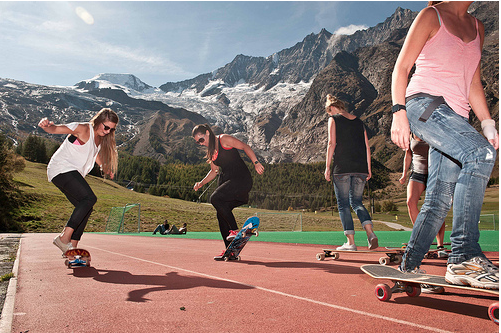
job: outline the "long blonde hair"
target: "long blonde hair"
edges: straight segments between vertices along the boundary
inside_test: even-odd
[[[207,156],[207,163],[211,163],[215,150],[215,135],[211,128],[209,124],[200,124],[196,126],[195,126],[192,131],[192,136],[194,137],[195,135],[200,133],[205,135],[206,131],[210,132],[209,133],[209,141],[206,158]]]
[[[330,111],[330,107],[333,106],[343,111],[347,111],[346,110],[345,102],[330,94],[329,93],[326,97],[326,102],[325,106],[326,112],[329,112]]]
[[[100,145],[101,147],[99,154],[100,159],[103,163],[101,167],[104,174],[116,173],[118,164],[118,154],[116,146],[115,137],[115,131],[111,131],[103,137],[102,137]],[[95,131],[100,124],[108,121],[114,123],[118,125],[119,119],[115,112],[108,108],[102,108],[90,121]]]

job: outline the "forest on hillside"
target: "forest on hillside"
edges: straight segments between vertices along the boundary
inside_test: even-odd
[[[288,163],[264,164],[265,170],[264,175],[258,175],[248,157],[242,154],[253,177],[253,187],[249,195],[249,205],[257,208],[273,210],[306,210],[311,211],[336,209],[336,202],[332,183],[325,180],[323,175],[325,166],[323,162],[302,164],[303,163]],[[190,201],[209,202],[210,196],[217,186],[217,177],[213,182],[196,192],[193,189],[194,184],[202,179],[209,172],[210,168],[206,162],[191,163],[177,160],[163,164],[153,158],[136,156],[120,151],[119,156],[118,170],[115,176],[114,181],[123,186],[138,192]],[[26,160],[47,164],[51,156],[57,149],[59,144],[44,138],[31,135],[15,148],[10,145],[17,155],[22,155]],[[382,211],[390,211],[395,208],[393,202],[383,197],[379,198],[373,191],[384,189],[390,184],[390,170],[377,160],[372,158],[372,176],[366,188],[366,197],[371,190],[371,197],[375,199],[375,211],[380,211],[377,207],[386,205],[386,208],[380,207]],[[98,177],[102,177],[97,164],[90,174]],[[189,158],[195,161],[201,161],[203,157],[199,150],[199,156],[193,155]],[[499,178],[490,178],[489,185],[499,183]],[[377,200],[386,200],[380,204]]]
[[[325,166],[323,162],[306,164],[292,163],[264,164],[265,170],[264,175],[258,175],[249,159],[243,154],[243,158],[246,162],[253,178],[253,187],[249,196],[249,205],[257,208],[275,210],[306,210],[313,211],[335,207],[336,202],[333,190],[333,185],[325,180],[323,175]],[[209,172],[210,168],[206,162],[191,164],[176,160],[170,163],[163,164],[153,158],[137,156],[124,152],[119,152],[118,168],[114,181],[123,186],[138,192],[190,201],[209,202],[210,196],[217,186],[217,179],[195,193],[193,189],[194,184],[202,179]],[[31,135],[16,147],[16,153],[31,161],[46,164],[59,146],[56,142],[37,136]],[[373,175],[365,191],[383,189],[388,185],[390,170],[376,160],[372,159],[372,169]],[[97,165],[90,174],[96,176],[102,176]],[[201,154],[198,160],[203,159]]]
[[[328,183],[324,178],[325,163],[312,163],[308,164],[294,163],[264,164],[265,170],[264,175],[258,175],[251,163],[247,160],[247,164],[253,178],[253,187],[250,193],[249,205],[264,209],[280,210],[295,209],[304,209],[312,211],[333,206],[335,202],[332,183]],[[208,202],[210,195],[215,189],[217,185],[217,179],[197,192],[193,191],[193,185],[204,177],[210,169],[207,163],[193,164],[171,163],[162,165],[157,161],[151,158],[134,156],[124,153],[119,154],[119,168],[115,180],[122,185],[140,192],[146,192],[153,195],[164,196],[186,200]],[[389,183],[389,170],[375,160],[372,161],[373,178],[368,182],[371,190],[382,189]]]

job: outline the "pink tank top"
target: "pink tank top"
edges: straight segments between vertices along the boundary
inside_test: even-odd
[[[411,79],[406,91],[406,97],[418,93],[427,93],[436,96],[443,96],[448,105],[457,113],[462,116],[468,118],[470,109],[469,102],[470,85],[481,58],[480,38],[478,30],[478,22],[476,19],[476,26],[477,34],[475,39],[467,43],[463,42],[460,38],[450,33],[441,21],[440,15],[437,9],[433,7],[437,11],[440,27],[436,35],[427,41],[416,61],[416,70]]]

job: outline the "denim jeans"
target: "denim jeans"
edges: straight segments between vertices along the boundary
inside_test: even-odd
[[[333,181],[338,207],[340,217],[343,227],[345,236],[346,235],[354,234],[354,224],[350,209],[350,205],[357,215],[363,227],[367,225],[372,225],[372,221],[369,213],[363,205],[362,200],[363,192],[368,174],[361,174],[353,173],[351,174],[333,174]]]
[[[453,221],[452,232],[450,237],[452,252],[449,257],[448,263],[459,263],[477,256],[485,257],[478,243],[479,237],[478,223],[486,186],[496,159],[496,152],[492,145],[476,130],[468,124],[467,119],[456,114],[450,107],[445,104],[439,105],[425,122],[418,119],[432,99],[425,97],[418,97],[407,102],[407,116],[409,120],[411,132],[424,140],[430,145],[429,161],[429,173],[425,201],[415,222],[409,243],[404,255],[401,266],[402,270],[411,270],[420,266],[422,259],[432,243],[454,201],[453,210]]]

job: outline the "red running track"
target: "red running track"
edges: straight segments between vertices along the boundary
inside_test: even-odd
[[[242,262],[216,262],[211,257],[221,253],[223,241],[93,234],[86,233],[80,244],[92,253],[92,268],[67,269],[52,241],[55,234],[26,234],[22,237],[12,332],[274,332],[498,332],[499,327],[488,319],[487,307],[497,299],[488,294],[447,289],[444,295],[424,295],[414,298],[401,294],[394,295],[390,302],[379,302],[374,294],[375,286],[383,281],[371,279],[358,268],[365,263],[377,263],[380,253],[343,256],[338,260],[317,261],[315,255],[322,249],[322,245],[301,245],[257,242],[249,242],[242,252]],[[433,274],[445,274],[445,260],[424,260],[422,268]],[[490,259],[498,263],[498,253],[486,253]]]

